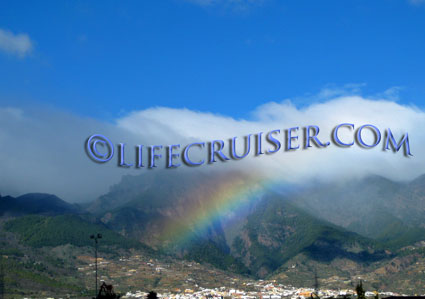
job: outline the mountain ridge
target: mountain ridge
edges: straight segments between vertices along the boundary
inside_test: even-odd
[[[246,182],[250,182],[249,177],[239,173],[232,173],[219,177],[207,174],[193,174],[188,177],[174,173],[163,178],[159,175],[124,176],[121,182],[111,187],[111,191],[86,206],[88,210],[66,203],[53,195],[32,193],[16,198],[8,196],[0,198],[0,215],[18,217],[35,214],[45,217],[56,217],[62,215],[74,215],[91,223],[99,223],[130,240],[136,240],[164,254],[208,264],[224,270],[262,278],[278,275],[285,265],[300,256],[306,261],[323,265],[330,264],[341,260],[360,268],[384,262],[396,256],[401,248],[425,240],[424,229],[415,226],[422,212],[423,188],[424,175],[410,182],[401,183],[377,176],[373,176],[344,184],[315,186],[302,190],[249,192],[243,193],[237,205],[218,218],[206,218],[210,213],[217,213],[225,202],[214,202],[227,194],[219,188],[226,184],[232,188],[242,188]],[[179,236],[169,231],[175,226],[187,233],[185,242],[179,242]],[[406,222],[406,211],[411,211],[413,218]],[[201,219],[204,226],[201,230],[196,229]],[[7,202],[16,204],[5,208]],[[23,206],[25,202],[30,202],[30,206]],[[417,210],[411,210],[414,204]]]
[[[0,215],[16,216],[30,214],[56,215],[63,214],[77,214],[82,211],[78,205],[69,203],[52,194],[42,193],[29,193],[16,197],[8,196],[0,197]]]

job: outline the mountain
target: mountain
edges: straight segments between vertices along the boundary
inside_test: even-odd
[[[105,225],[101,224],[92,223],[78,216],[74,215],[44,216],[38,215],[27,215],[7,221],[3,226],[6,231],[17,234],[22,242],[26,245],[33,247],[40,247],[49,246],[53,247],[70,244],[76,246],[93,246],[93,241],[89,237],[93,234],[98,233],[102,234],[101,246],[113,246],[121,248],[146,248],[146,246],[142,246],[139,242],[126,238],[112,230],[108,229]]]
[[[170,172],[165,175],[161,174],[146,174],[139,176],[124,176],[119,184],[112,186],[110,192],[100,197],[87,209],[99,217],[104,224],[125,236],[136,239],[145,244],[161,251],[196,260],[206,262],[226,270],[233,270],[239,273],[249,273],[244,265],[230,254],[230,248],[226,242],[224,231],[221,222],[210,221],[201,232],[196,232],[196,224],[207,214],[220,209],[220,205],[212,199],[216,196],[218,185],[230,185],[229,189],[244,183],[244,176],[235,174],[230,184],[226,177],[218,177],[202,173],[189,173],[184,176],[176,172]],[[189,235],[186,239],[183,232]],[[180,232],[175,234],[174,230]]]
[[[399,183],[379,176],[371,176],[358,180],[329,184],[323,184],[305,189],[293,195],[292,201],[295,205],[316,216],[364,236],[384,242],[394,249],[403,247],[425,239],[425,175],[410,182]]]
[[[154,247],[163,247],[169,240],[162,240],[160,237],[167,228],[167,224],[174,222],[177,226],[179,222],[188,227],[192,224],[189,217],[196,216],[188,213],[188,207],[195,211],[202,212],[202,207],[208,194],[214,192],[214,184],[205,184],[212,181],[213,177],[203,174],[182,176],[177,173],[171,173],[166,175],[148,174],[137,176],[124,176],[119,184],[112,186],[110,192],[100,197],[87,209],[99,217],[105,224],[124,235],[138,239]],[[221,233],[219,226],[213,226],[209,232],[208,238],[213,238]],[[213,178],[217,181],[223,179]]]
[[[15,198],[10,196],[0,197],[0,216],[18,216],[30,214],[51,215],[72,214],[76,214],[80,212],[80,208],[76,205],[70,204],[66,202],[54,195],[41,193],[30,193]]]
[[[238,237],[234,240],[233,249],[234,255],[241,258],[245,265],[259,277],[264,277],[272,273],[292,258],[301,253],[305,254],[312,260],[328,263],[337,258],[344,258],[355,263],[369,263],[389,257],[384,251],[378,249],[377,244],[372,240],[346,230],[314,217],[295,206],[288,200],[277,194],[272,194],[262,200],[255,211],[249,216]]]
[[[226,199],[231,190],[254,188],[250,176],[238,173],[231,173],[217,177],[211,174],[190,174],[183,176],[171,172],[166,175],[157,175],[125,176],[120,183],[112,187],[110,192],[96,200],[90,208],[109,227],[129,237],[135,238],[146,244],[168,253],[202,262],[207,262],[217,267],[242,273],[249,273],[257,277],[264,277],[274,272],[287,261],[301,252],[306,253],[312,259],[328,261],[341,256],[357,263],[366,263],[388,257],[383,252],[378,250],[374,241],[316,217],[293,204],[289,195],[274,193],[268,190],[261,192],[243,192],[236,203]],[[207,215],[220,213],[222,206],[230,206],[224,214],[210,219]],[[179,232],[184,231],[187,236],[184,243],[179,242]],[[202,222],[202,229],[197,231],[198,224]],[[173,233],[169,234],[170,226]]]
[[[230,275],[242,274],[255,278],[275,279],[281,283],[302,286],[310,285],[316,271],[321,275],[321,282],[329,286],[343,288],[363,277],[376,289],[390,289],[395,278],[401,280],[399,289],[409,288],[410,293],[423,289],[421,282],[421,266],[425,260],[424,250],[423,205],[425,176],[409,182],[400,183],[376,176],[343,183],[314,185],[296,189],[275,187],[264,189],[254,176],[236,172],[231,172],[218,176],[214,173],[165,171],[167,172],[150,172],[137,176],[126,176],[107,193],[86,206],[86,210],[63,201],[53,195],[31,194],[15,198],[1,197],[0,235],[3,255],[13,257],[17,275],[29,275],[23,252],[32,254],[34,262],[42,259],[51,264],[46,255],[53,249],[67,262],[67,274],[74,272],[73,260],[92,254],[93,241],[88,236],[97,232],[103,235],[99,249],[113,259],[124,252],[150,252],[155,256],[172,256],[173,261],[195,261],[210,269],[223,269]],[[52,287],[58,283],[51,272],[47,281]],[[46,272],[36,263],[39,274]],[[60,271],[61,266],[57,263],[55,271]]]

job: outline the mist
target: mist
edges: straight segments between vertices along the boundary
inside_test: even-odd
[[[207,164],[197,167],[198,171],[212,172],[217,175],[229,171],[240,171],[253,173],[262,178],[280,180],[289,184],[304,184],[311,181],[328,183],[337,180],[348,180],[373,174],[399,181],[410,180],[422,174],[424,162],[425,112],[414,106],[403,105],[391,99],[380,99],[346,95],[338,96],[331,93],[330,97],[306,106],[298,107],[290,100],[266,103],[258,107],[245,119],[236,119],[228,116],[182,108],[154,107],[144,110],[131,112],[121,117],[108,121],[84,117],[59,110],[22,107],[0,107],[0,194],[15,196],[31,192],[52,193],[69,202],[79,202],[93,200],[105,193],[126,174],[136,175],[141,174],[149,175],[153,172],[162,172],[164,176],[169,171],[178,171],[183,176],[194,169],[183,165],[175,169],[166,169],[164,154],[156,169],[119,167],[115,158],[106,163],[95,163],[89,158],[84,149],[87,138],[94,134],[106,135],[114,144],[126,143],[130,163],[134,156],[134,147],[139,144],[147,146],[181,144],[181,149],[193,142],[209,142],[216,139],[224,140],[226,144],[224,151],[228,155],[228,140],[237,136],[239,150],[243,145],[243,137],[260,132],[268,132],[279,129],[281,133],[276,136],[284,145],[284,130],[293,127],[304,127],[315,124],[320,127],[319,140],[330,141],[330,135],[334,127],[341,123],[353,123],[357,128],[365,124],[373,124],[383,132],[390,127],[397,141],[408,132],[412,157],[406,157],[403,152],[383,151],[383,139],[376,148],[366,149],[356,146],[343,148],[332,145],[326,148],[313,147],[294,151],[281,150],[273,154],[256,156],[252,153],[243,159]],[[341,139],[352,140],[354,132],[341,129]],[[365,131],[365,139],[372,138]],[[206,158],[205,151],[202,156],[192,156]],[[263,141],[266,147],[273,147]]]

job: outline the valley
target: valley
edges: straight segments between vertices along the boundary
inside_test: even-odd
[[[88,236],[99,232],[103,236],[99,243],[99,279],[114,285],[118,292],[131,296],[153,290],[166,296],[214,293],[239,292],[240,296],[261,293],[267,288],[293,295],[302,292],[312,292],[317,280],[323,294],[339,295],[342,290],[353,290],[361,279],[367,291],[412,295],[425,293],[425,276],[424,191],[423,176],[409,183],[398,183],[378,177],[344,184],[315,186],[302,189],[261,189],[251,177],[236,172],[224,177],[215,177],[204,174],[191,177],[191,187],[180,183],[189,178],[172,175],[166,177],[126,176],[106,194],[85,206],[69,204],[54,196],[45,194],[29,194],[16,198],[8,196],[0,197],[0,236],[4,283],[8,298],[18,298],[22,296],[87,297],[94,292],[94,259],[93,242]]]

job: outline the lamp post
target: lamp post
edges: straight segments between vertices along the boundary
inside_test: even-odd
[[[102,236],[99,232],[98,234],[89,236],[92,240],[93,238],[95,242],[95,298],[97,298],[97,276],[98,272],[97,265],[97,255],[98,239],[101,239],[102,237]]]

